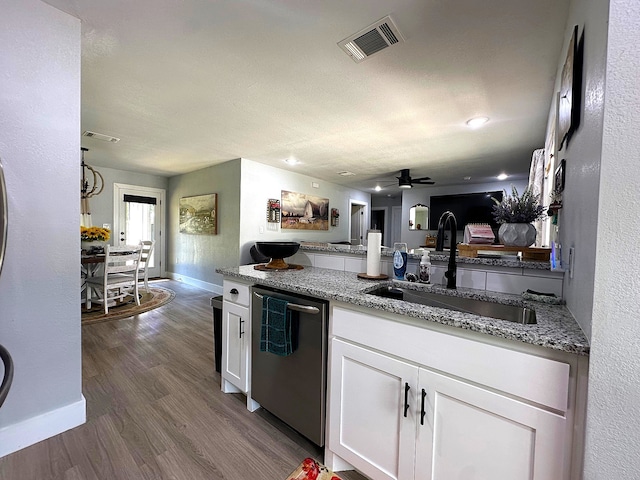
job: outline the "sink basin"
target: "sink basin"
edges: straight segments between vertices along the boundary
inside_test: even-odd
[[[420,304],[433,307],[438,307],[493,318],[500,319],[522,324],[537,324],[535,310],[525,307],[510,305],[506,305],[488,301],[468,298],[444,295],[432,292],[411,290],[389,286],[382,286],[368,293],[372,295],[406,301],[412,303]]]

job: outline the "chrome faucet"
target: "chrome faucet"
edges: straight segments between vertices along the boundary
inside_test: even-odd
[[[445,272],[445,276],[447,279],[447,289],[456,289],[457,268],[455,259],[456,251],[456,246],[457,224],[454,214],[450,211],[445,211],[441,216],[439,220],[436,244],[436,251],[443,251],[444,245],[444,232],[448,222],[450,230],[450,253],[447,272]]]

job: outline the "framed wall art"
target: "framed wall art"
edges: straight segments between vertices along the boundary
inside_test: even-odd
[[[300,193],[285,191],[281,191],[281,228],[286,229],[309,230],[329,230],[329,199],[319,197]]]
[[[188,197],[182,197],[179,201],[179,232],[188,234],[213,235],[217,235],[217,193]]]
[[[554,187],[554,193],[557,195],[563,192],[565,185],[565,170],[566,162],[564,158],[560,163],[558,167],[555,172]]]
[[[579,48],[578,29],[577,24],[573,29],[572,35],[569,44],[567,55],[562,71],[560,87],[560,98],[558,118],[558,151],[566,147],[572,134],[577,127],[580,121],[580,107],[582,79],[582,48]]]

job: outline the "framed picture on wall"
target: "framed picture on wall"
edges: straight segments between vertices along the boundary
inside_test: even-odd
[[[566,162],[563,158],[560,163],[558,167],[555,172],[554,187],[554,193],[559,194],[563,192],[565,184],[565,168]]]
[[[182,197],[179,201],[179,232],[187,234],[212,235],[217,235],[217,193],[188,197]]]
[[[582,51],[579,47],[578,30],[578,25],[574,26],[561,76],[558,127],[558,151],[566,147],[572,134],[577,127],[580,121],[580,104],[582,77]]]
[[[282,207],[281,220],[281,228],[286,229],[309,230],[329,230],[329,199],[301,193],[285,191],[281,191],[281,203]]]

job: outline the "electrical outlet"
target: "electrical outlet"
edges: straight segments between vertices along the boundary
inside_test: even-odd
[[[259,234],[264,234],[264,228],[263,226],[259,226]]]
[[[103,223],[102,227],[106,229],[112,230],[111,229],[111,224],[107,223]]]

